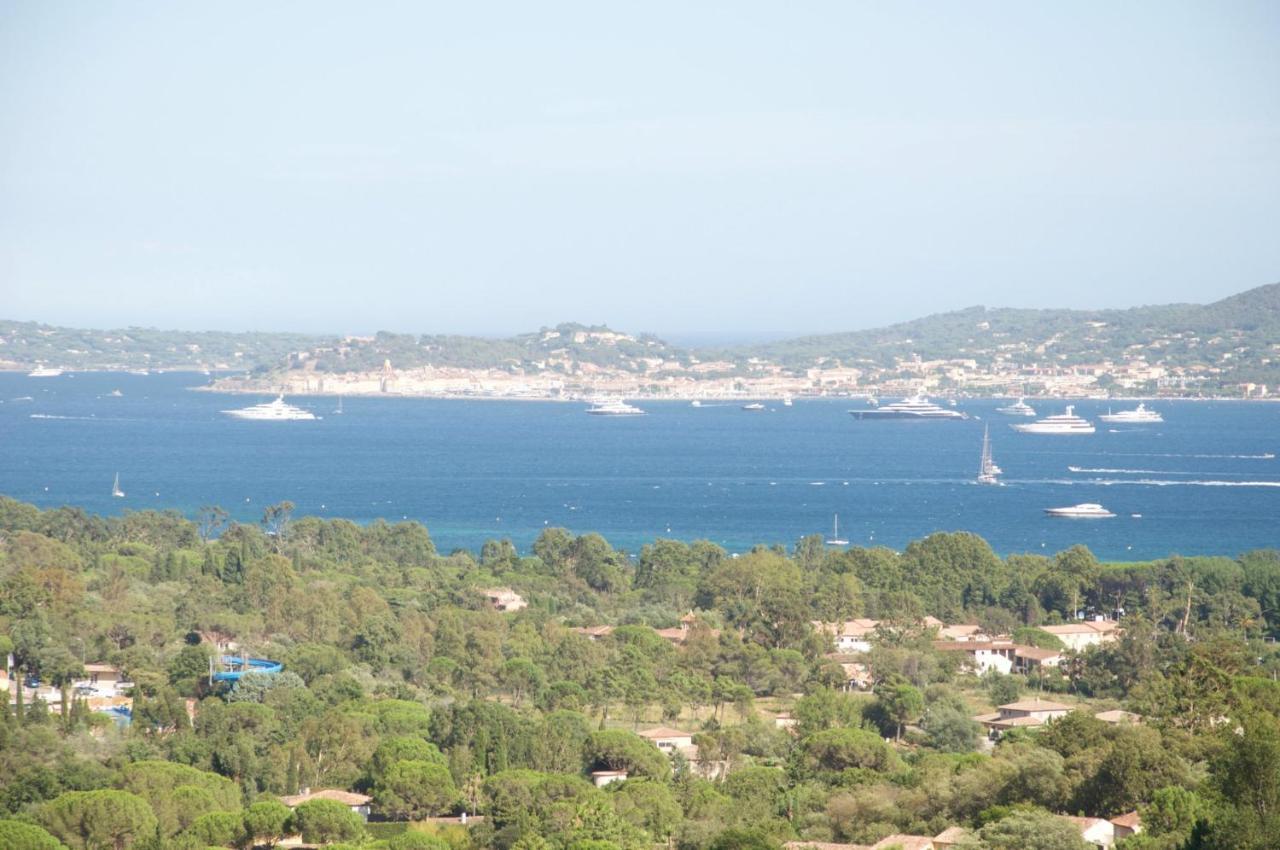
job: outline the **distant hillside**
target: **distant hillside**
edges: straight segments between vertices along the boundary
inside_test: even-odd
[[[1241,380],[1276,380],[1280,349],[1280,287],[1280,282],[1253,289],[1207,305],[1179,304],[1096,311],[973,307],[870,330],[803,337],[727,350],[724,355],[735,358],[756,357],[795,368],[809,366],[823,358],[888,367],[897,360],[917,355],[924,360],[966,358],[987,366],[999,359],[1069,365],[1119,359],[1137,354],[1172,365],[1225,367],[1235,373],[1254,375]]]
[[[815,367],[855,366],[870,384],[911,376],[916,361],[973,361],[970,370],[999,375],[1016,385],[1029,373],[1086,366],[1100,374],[1116,364],[1160,366],[1166,374],[1194,378],[1197,385],[1280,384],[1280,284],[1267,285],[1207,305],[1179,304],[1096,311],[973,307],[870,330],[805,337],[719,350],[681,349],[653,336],[621,333],[602,326],[568,324],[507,338],[379,333],[369,338],[273,333],[180,332],[141,328],[105,331],[64,328],[0,320],[0,367],[27,369],[38,365],[74,369],[190,368],[243,370],[261,373],[298,370],[345,374],[375,371],[388,359],[398,371],[423,367],[499,370],[515,374],[562,373],[582,376],[598,370],[637,375],[679,372],[700,361],[723,375],[759,374],[769,368],[799,377]],[[699,376],[711,377],[708,366],[695,366]]]
[[[95,370],[152,368],[169,369],[248,369],[284,363],[290,352],[308,349],[325,342],[324,338],[312,335],[271,332],[232,333],[215,331],[201,332],[177,331],[135,327],[111,330],[76,329],[35,323],[0,320],[0,367],[28,369],[40,365],[69,369]]]

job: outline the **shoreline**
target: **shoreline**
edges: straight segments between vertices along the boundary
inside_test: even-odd
[[[492,401],[515,401],[584,403],[598,397],[654,402],[704,402],[729,404],[756,401],[781,401],[789,395],[794,401],[861,401],[882,395],[873,390],[824,395],[811,395],[798,390],[716,395],[693,392],[678,392],[670,394],[621,393],[613,389],[602,388],[564,396],[515,393],[476,394],[452,392],[411,392],[401,391],[308,389],[304,391],[285,391],[286,395],[296,397],[336,398],[341,397]],[[966,400],[1014,400],[1022,398],[1032,401],[1065,402],[1160,402],[1165,401],[1208,402],[1247,402],[1280,403],[1280,395],[1259,398],[1230,395],[1020,395],[953,391],[948,393],[924,393],[927,398]],[[260,396],[281,394],[280,387],[251,387],[208,384],[188,387],[190,391]],[[63,371],[63,375],[90,374],[142,376],[123,368],[104,369],[72,368]],[[215,380],[217,372],[207,376],[202,368],[149,369],[150,374],[159,375],[175,374],[204,376]],[[0,367],[0,374],[22,374],[30,370],[23,367]],[[883,397],[895,399],[906,397],[896,393],[884,393]],[[59,376],[46,376],[43,380],[52,380]]]

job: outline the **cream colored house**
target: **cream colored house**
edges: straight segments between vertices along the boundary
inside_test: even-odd
[[[1101,620],[1058,625],[1037,627],[1042,631],[1057,637],[1067,649],[1078,652],[1082,651],[1090,647],[1117,640],[1119,635],[1119,625],[1115,621]]]
[[[1110,819],[1114,829],[1114,836],[1116,840],[1127,837],[1142,832],[1142,827],[1139,814],[1136,810]]]
[[[661,750],[669,754],[676,752],[683,752],[693,749],[692,733],[685,732],[667,727],[658,727],[653,729],[644,730],[637,733],[641,737],[647,739]]]
[[[513,612],[526,608],[528,604],[526,600],[510,588],[488,588],[480,591],[487,598],[494,609],[500,612]]]
[[[1103,818],[1062,816],[1076,825],[1085,842],[1099,848],[1111,848],[1115,842],[1115,834],[1114,825],[1108,820]]]
[[[613,783],[626,781],[629,776],[628,772],[624,770],[601,770],[597,771],[593,771],[590,775],[595,786],[599,788]]]
[[[1037,697],[999,706],[997,713],[974,716],[973,719],[988,729],[991,734],[996,735],[1011,728],[1039,727],[1052,720],[1065,716],[1073,710],[1072,706],[1041,699]]]

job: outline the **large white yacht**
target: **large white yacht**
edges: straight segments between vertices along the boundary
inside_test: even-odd
[[[1033,407],[1025,403],[1025,398],[1019,398],[1015,403],[995,408],[997,413],[1014,416],[1024,416],[1033,417],[1037,415]]]
[[[312,412],[286,403],[282,393],[273,401],[239,409],[223,410],[224,414],[238,418],[252,420],[269,421],[314,420],[315,416]]]
[[[63,374],[63,370],[59,368],[47,367],[38,367],[28,373],[27,377],[56,377]]]
[[[850,414],[858,419],[944,419],[955,420],[968,419],[967,414],[954,410],[948,410],[930,402],[921,395],[871,409],[849,410]]]
[[[1098,419],[1110,423],[1126,423],[1135,424],[1160,423],[1164,421],[1162,415],[1157,411],[1147,409],[1143,403],[1139,403],[1136,409],[1112,413],[1109,409],[1107,414],[1100,415]]]
[[[1116,515],[1097,503],[1083,503],[1074,506],[1043,509],[1046,514],[1053,517],[1076,518],[1110,518]]]
[[[1014,424],[1009,427],[1022,433],[1064,435],[1093,434],[1096,429],[1092,423],[1074,414],[1074,406],[1067,405],[1064,413],[1050,416],[1030,423]]]
[[[592,405],[586,412],[591,415],[608,416],[628,416],[645,415],[646,411],[629,404],[622,399],[598,399],[593,401]]]

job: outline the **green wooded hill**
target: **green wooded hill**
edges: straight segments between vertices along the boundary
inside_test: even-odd
[[[1003,356],[1016,362],[1047,361],[1082,363],[1142,354],[1150,362],[1162,361],[1175,366],[1201,365],[1224,368],[1238,374],[1270,375],[1274,381],[1280,354],[1280,282],[1255,288],[1207,305],[1175,304],[1108,310],[1026,309],[973,307],[870,330],[809,336],[734,349],[726,353],[735,357],[759,357],[793,366],[809,364],[823,357],[888,365],[895,358],[917,354],[924,359],[972,358],[988,364]]]
[[[796,369],[837,362],[892,368],[897,360],[918,356],[924,360],[971,359],[984,366],[1057,366],[1142,359],[1151,364],[1198,369],[1220,383],[1280,383],[1280,283],[1259,287],[1207,305],[1177,304],[1094,311],[971,307],[881,328],[812,336],[718,350],[682,350],[652,335],[625,335],[603,327],[570,323],[510,337],[380,333],[367,338],[280,333],[183,332],[141,328],[102,330],[73,329],[26,322],[0,321],[0,364],[22,369],[42,365],[84,369],[137,368],[224,368],[267,370],[306,365],[324,372],[374,371],[387,359],[398,369],[424,366],[572,371],[584,364],[644,373],[659,361],[687,363],[692,359],[727,359],[743,365],[753,357]]]

